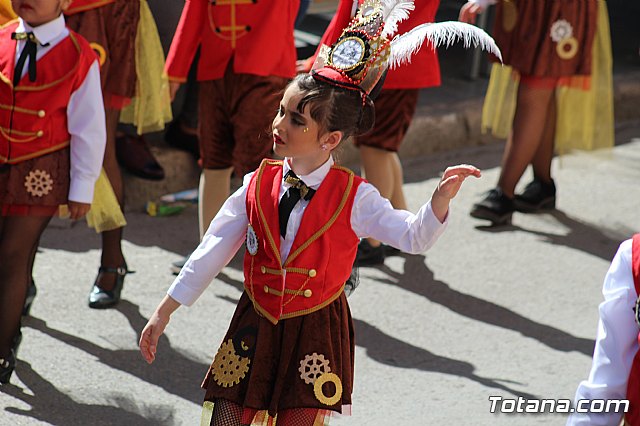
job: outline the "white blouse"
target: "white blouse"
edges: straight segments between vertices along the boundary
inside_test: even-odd
[[[189,306],[193,304],[215,277],[232,259],[245,240],[247,227],[249,223],[246,208],[246,194],[252,173],[245,176],[242,187],[229,197],[211,223],[200,244],[192,254],[169,289],[168,294],[179,303]],[[430,202],[422,206],[416,215],[407,211],[394,209],[389,201],[381,196],[376,188],[369,183],[363,182],[357,189],[351,215],[352,229],[359,238],[371,237],[409,253],[420,253],[431,247],[444,231],[448,222],[448,215],[443,224],[433,214]],[[287,225],[286,238],[280,237],[280,250],[283,261],[287,258],[305,210],[309,202],[304,199],[297,203],[292,212]],[[331,158],[311,174],[298,176],[310,187],[317,190],[335,161]],[[290,185],[283,181],[280,190],[280,198]],[[287,160],[283,163],[283,177],[290,168]]]
[[[638,297],[634,286],[631,263],[632,239],[622,243],[610,266],[603,285],[604,300],[599,307],[600,317],[591,370],[588,379],[579,384],[575,397],[575,405],[580,400],[607,399],[626,399],[627,384],[634,357],[639,349],[638,338],[639,328],[635,321],[633,309]],[[571,426],[586,425],[597,426],[604,425],[619,426],[623,413],[575,413],[569,417],[567,424]]]

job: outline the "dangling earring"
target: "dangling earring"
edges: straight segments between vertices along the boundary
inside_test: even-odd
[[[307,133],[309,130],[308,126],[307,128],[306,126],[303,130],[303,133]]]
[[[327,148],[326,144],[322,144],[321,147],[322,150],[326,150]]]

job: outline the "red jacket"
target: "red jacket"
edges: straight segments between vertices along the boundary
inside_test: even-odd
[[[107,4],[115,2],[115,0],[73,0],[70,6],[64,13],[67,15],[72,15],[76,13],[82,12],[103,6]]]
[[[0,29],[0,164],[7,163],[13,164],[65,148],[70,142],[70,135],[67,129],[67,109],[72,93],[80,87],[96,57],[95,53],[84,39],[73,32],[45,55],[37,61],[37,81],[31,83],[27,72],[15,90],[13,84],[14,67],[17,41],[11,39],[11,34],[18,26],[18,21]]]
[[[223,78],[228,62],[233,59],[233,69],[234,73],[291,78],[295,75],[296,52],[293,33],[294,23],[299,6],[299,0],[186,0],[182,15],[169,52],[165,68],[170,80],[184,82],[198,47],[201,49],[197,77],[199,81],[213,80]]]
[[[420,51],[413,55],[410,62],[388,72],[383,88],[388,89],[408,89],[438,86],[441,84],[439,63],[436,51],[426,41]],[[437,9],[439,5],[439,0],[414,0],[415,10],[410,13],[409,18],[399,24],[397,34],[402,34],[423,23],[434,22]],[[320,43],[331,46],[341,34],[343,28],[347,26],[351,19],[353,0],[340,0],[336,13],[326,30]]]
[[[640,424],[640,351],[635,356],[632,365],[628,382],[627,393],[626,397],[630,403],[629,411],[624,415],[625,424],[634,425]],[[640,295],[640,234],[633,235],[632,246],[632,272],[636,293]],[[640,341],[640,334],[638,338]]]
[[[278,209],[279,195],[282,179],[282,161],[264,160],[252,178],[248,188],[246,205],[250,226],[248,233],[247,251],[244,259],[245,289],[254,304],[255,309],[275,325],[279,320],[307,314],[327,306],[341,294],[345,283],[350,276],[359,241],[350,224],[351,211],[358,186],[363,180],[347,169],[333,166],[306,208],[289,255],[284,263],[280,258],[280,242]],[[258,247],[254,252],[250,247]],[[252,239],[258,243],[251,244]]]

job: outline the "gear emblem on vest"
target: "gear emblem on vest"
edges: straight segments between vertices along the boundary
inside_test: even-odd
[[[222,343],[214,359],[212,366],[213,378],[218,385],[227,388],[239,384],[249,370],[250,359],[236,354],[232,338],[226,342]]]
[[[299,369],[300,373],[300,378],[305,381],[306,384],[312,384],[323,374],[330,373],[331,371],[328,360],[321,354],[314,353],[311,355],[305,355],[304,359],[300,361],[300,365]]]
[[[247,251],[253,256],[257,255],[259,245],[258,244],[258,238],[252,226],[248,225],[247,233],[246,238],[246,243]]]
[[[41,170],[32,170],[25,178],[24,185],[28,193],[35,197],[42,197],[50,193],[53,188],[53,181],[50,174],[45,171]]]

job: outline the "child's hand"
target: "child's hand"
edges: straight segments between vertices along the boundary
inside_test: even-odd
[[[89,212],[91,205],[86,203],[82,203],[68,200],[68,207],[70,219],[77,220],[85,216]]]
[[[478,14],[483,12],[483,9],[476,3],[469,2],[462,6],[459,15],[459,21],[471,24],[475,24],[477,15]]]
[[[453,166],[446,169],[442,177],[434,194],[434,196],[438,195],[450,200],[456,196],[465,178],[472,176],[477,178],[481,177],[481,171],[477,168],[471,165],[456,165],[458,166]]]
[[[431,202],[432,210],[440,222],[444,222],[448,212],[449,204],[450,200],[456,196],[462,184],[467,177],[472,176],[477,178],[481,177],[481,171],[477,168],[471,165],[457,165],[446,169],[432,197]]]
[[[181,83],[174,81],[170,81],[169,84],[170,97],[170,101],[173,102],[175,99],[176,94],[179,89],[181,85]]]
[[[154,361],[157,348],[158,341],[169,321],[169,317],[163,317],[159,315],[157,311],[156,311],[149,320],[142,332],[139,343],[141,353],[144,359],[150,364]]]

